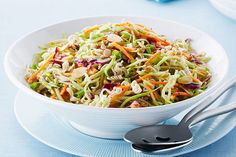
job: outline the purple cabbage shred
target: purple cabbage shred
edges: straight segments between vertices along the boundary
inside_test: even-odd
[[[103,88],[105,88],[111,90],[116,86],[117,86],[117,84],[109,83],[105,84],[104,83]]]
[[[191,83],[190,84],[186,84],[182,85],[186,88],[191,89],[200,89],[201,87],[201,85],[199,84]]]
[[[190,60],[198,64],[203,64],[202,61],[199,60],[195,55],[196,54],[191,53],[190,55],[192,56],[192,60]]]
[[[193,40],[191,38],[187,38],[186,40],[185,38],[185,42],[189,43]]]
[[[94,64],[98,64],[102,65],[106,64],[110,62],[110,60],[102,61],[98,61],[97,59],[93,59],[89,61],[88,61],[84,59],[81,60],[75,59],[75,62],[83,64],[84,67],[92,66]]]

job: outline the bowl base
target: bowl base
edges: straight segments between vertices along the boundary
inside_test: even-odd
[[[123,139],[124,134],[123,132],[119,133],[115,133],[109,132],[100,131],[93,129],[88,128],[80,125],[72,121],[69,121],[68,123],[70,126],[78,131],[79,131],[84,134],[94,137],[106,139],[114,139],[118,140]]]

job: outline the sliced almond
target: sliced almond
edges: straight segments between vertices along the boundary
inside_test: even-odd
[[[185,84],[189,84],[193,82],[193,78],[192,80],[191,76],[185,75],[187,76],[184,76],[178,79],[178,83]]]
[[[105,49],[103,52],[103,56],[106,57],[110,57],[111,55],[112,54],[110,49]]]
[[[124,40],[119,36],[115,34],[110,34],[107,36],[107,40],[111,42],[120,42]]]
[[[87,68],[85,67],[81,67],[74,69],[72,73],[72,77],[77,78],[79,78],[85,75],[87,71]]]

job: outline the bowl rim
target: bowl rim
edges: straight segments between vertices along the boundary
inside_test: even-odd
[[[83,109],[97,112],[100,111],[102,112],[107,111],[111,112],[130,111],[141,112],[145,110],[146,111],[152,111],[155,109],[173,109],[188,104],[185,102],[192,103],[197,103],[194,101],[200,100],[200,97],[201,98],[205,99],[206,95],[209,95],[216,88],[220,85],[225,78],[228,73],[229,67],[229,61],[228,56],[225,50],[217,40],[216,40],[205,32],[194,27],[189,25],[180,23],[172,20],[163,19],[150,16],[132,16],[114,15],[112,16],[88,16],[84,17],[65,20],[47,25],[39,28],[34,29],[34,30],[27,33],[19,38],[8,48],[4,57],[4,69],[7,76],[11,83],[24,92],[33,97],[47,103],[56,105],[59,107],[80,110],[78,109],[85,110]],[[214,41],[222,50],[224,56],[226,60],[225,66],[225,70],[223,74],[223,78],[220,80],[215,84],[200,94],[191,98],[181,101],[165,105],[137,108],[107,108],[92,106],[90,106],[82,104],[76,104],[53,99],[50,98],[42,95],[34,91],[16,79],[13,74],[8,65],[8,58],[15,46],[17,44],[22,40],[28,36],[47,28],[65,23],[68,23],[79,20],[94,19],[98,19],[100,18],[118,18],[122,19],[129,18],[136,18],[152,20],[157,21],[166,22],[179,25],[179,26],[183,27],[188,28],[195,31],[200,33]]]
[[[236,4],[236,1],[234,0],[224,0],[223,1],[227,3],[232,3]],[[220,2],[221,1],[223,0],[221,0],[214,0]]]
[[[234,6],[233,8],[229,7],[226,5],[225,4],[226,2],[223,3],[223,6],[221,1],[215,1],[217,0],[213,1],[215,0],[210,0],[210,1],[213,6],[214,7],[219,11],[223,13],[224,15],[226,10],[227,11],[232,13],[236,13],[236,9],[235,11]],[[236,5],[236,1],[229,1],[235,3]],[[225,11],[222,11],[223,8]],[[228,1],[227,3],[229,3]]]

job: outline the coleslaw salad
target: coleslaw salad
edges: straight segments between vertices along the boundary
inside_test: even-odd
[[[111,23],[89,27],[79,32],[55,41],[50,42],[41,48],[41,52],[35,55],[33,62],[27,69],[25,78],[32,89],[41,94],[58,100],[93,106],[104,107],[129,107],[133,108],[153,106],[169,104],[190,98],[201,93],[207,88],[211,78],[211,73],[207,65],[210,58],[203,53],[197,53],[191,47],[191,39],[169,41],[163,36],[156,33],[152,30],[140,24],[132,24],[128,22],[122,23]]]

